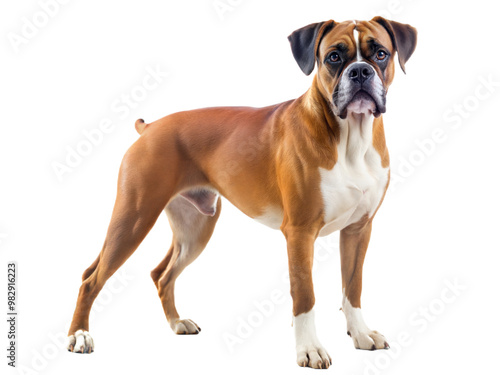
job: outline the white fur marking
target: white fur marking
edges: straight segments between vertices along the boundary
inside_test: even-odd
[[[356,348],[368,350],[377,349],[383,349],[388,347],[385,337],[377,331],[370,330],[364,321],[361,310],[361,308],[354,308],[343,292],[342,309],[346,317],[347,325],[347,330],[353,341]]]
[[[324,236],[357,222],[367,213],[369,217],[373,215],[381,200],[387,184],[389,167],[383,168],[380,155],[373,146],[372,139],[373,116],[349,114],[346,120],[340,120],[340,140],[337,146],[338,160],[331,170],[319,168],[321,180],[320,186],[324,203],[324,220],[326,224],[321,230],[319,235]]]
[[[353,34],[356,47],[357,55],[357,62],[362,61],[362,57],[360,47],[359,33],[355,27],[353,31]]]
[[[327,368],[331,362],[331,358],[330,357],[317,338],[315,324],[314,312],[312,309],[311,311],[294,316],[293,323],[296,341],[297,363],[302,366],[308,365],[315,368]]]
[[[348,298],[343,294],[342,310],[346,317],[348,330],[351,336],[360,332],[368,332],[369,329],[364,321],[361,310],[361,308],[353,308]]]
[[[88,331],[78,330],[74,335],[70,335],[67,339],[66,344],[66,348],[71,351],[78,353],[90,353],[94,351],[94,344],[93,340]]]
[[[177,334],[198,334],[201,330],[197,324],[190,319],[178,319],[176,320],[171,322],[170,324],[173,331]]]
[[[325,217],[324,215],[325,226],[321,230],[319,235],[324,236],[341,229],[360,220],[366,214],[372,217],[381,200],[387,184],[389,167],[383,168],[381,158],[372,143],[372,130],[374,117],[372,115],[350,114],[346,120],[339,120],[340,130],[340,140],[337,146],[338,159],[333,169],[329,170],[319,167],[320,177],[320,187],[323,197]],[[269,206],[265,210],[263,214],[254,219],[273,229],[279,229],[283,219],[283,212],[281,208]]]
[[[319,344],[316,334],[315,321],[314,312],[312,309],[311,311],[304,313],[295,316],[293,320],[293,324],[295,331],[296,342],[297,346],[306,344]]]

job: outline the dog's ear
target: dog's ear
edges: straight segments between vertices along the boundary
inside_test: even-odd
[[[410,25],[388,20],[382,17],[378,16],[371,19],[383,26],[390,35],[393,45],[398,54],[399,63],[404,73],[405,71],[405,64],[413,53],[416,47],[417,39],[417,30]]]
[[[291,45],[292,52],[294,57],[302,71],[308,76],[314,69],[318,47],[323,35],[334,27],[334,20],[329,21],[321,22],[308,25],[297,30],[288,36],[288,39]]]

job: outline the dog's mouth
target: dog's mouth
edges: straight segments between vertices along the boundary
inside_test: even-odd
[[[353,97],[349,103],[346,109],[349,112],[362,114],[363,113],[373,114],[378,111],[375,101],[372,96],[363,90],[359,90]]]
[[[352,95],[351,99],[344,101],[343,105],[338,109],[338,116],[342,119],[346,119],[349,113],[358,114],[373,115],[374,117],[378,117],[385,112],[385,100],[377,100],[368,92],[362,89],[360,89]]]

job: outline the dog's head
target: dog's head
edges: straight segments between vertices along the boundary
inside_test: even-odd
[[[309,25],[295,31],[288,37],[291,44],[293,54],[298,64],[304,73],[308,75],[313,71],[316,62],[318,66],[317,80],[319,90],[331,105],[333,112],[342,119],[346,118],[349,113],[373,114],[376,118],[386,111],[386,94],[394,76],[394,57],[397,51],[400,66],[405,72],[405,64],[415,50],[417,37],[416,29],[409,25],[387,20],[381,17],[376,17],[369,21],[350,21],[338,23],[332,20]]]

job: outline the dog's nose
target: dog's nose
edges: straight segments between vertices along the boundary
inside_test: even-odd
[[[350,80],[362,84],[369,79],[373,78],[374,74],[374,69],[368,64],[364,62],[358,62],[352,64],[349,69],[348,76]]]

